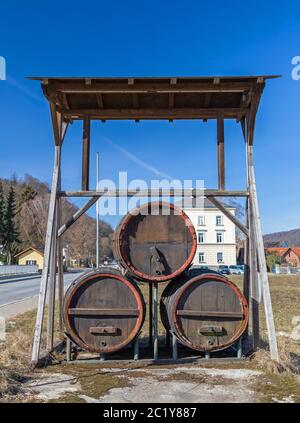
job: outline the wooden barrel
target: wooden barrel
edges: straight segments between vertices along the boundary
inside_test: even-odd
[[[119,271],[109,268],[87,273],[73,282],[66,292],[64,302],[64,321],[67,332],[70,337],[78,346],[87,351],[101,353],[109,353],[117,351],[128,345],[136,338],[140,331],[144,321],[145,315],[145,305],[141,291],[134,281],[123,277]]]
[[[166,330],[173,332],[181,344],[195,350],[207,352],[222,350],[232,345],[239,339],[246,329],[248,322],[248,307],[246,299],[236,285],[220,274],[214,273],[204,273],[194,277],[185,275],[170,283],[163,291],[160,304],[161,318]]]
[[[131,212],[123,218],[115,232],[113,243],[113,251],[116,260],[136,278],[150,282],[161,282],[169,280],[178,276],[190,265],[196,252],[197,242],[195,230],[192,223],[186,214],[180,209],[172,204],[161,202],[153,202],[145,204]]]

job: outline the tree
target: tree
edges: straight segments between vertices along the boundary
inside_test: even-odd
[[[269,272],[272,272],[273,268],[275,268],[275,265],[279,265],[282,264],[282,260],[280,256],[279,256],[274,252],[266,252],[266,262],[267,268]]]
[[[4,210],[5,206],[4,202],[3,187],[1,180],[0,183],[0,258],[2,258],[4,245],[5,233],[4,214]]]
[[[17,247],[20,242],[19,237],[19,232],[17,227],[17,223],[15,218],[16,216],[16,210],[15,193],[12,185],[11,185],[8,193],[7,198],[6,206],[4,214],[4,226],[5,230],[4,239],[4,250],[6,258],[7,264],[12,264],[13,257],[17,251]]]

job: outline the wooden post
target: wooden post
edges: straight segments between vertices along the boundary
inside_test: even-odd
[[[153,343],[153,285],[150,281],[149,286],[149,303],[148,307],[149,315],[149,346],[152,347]]]
[[[57,246],[58,268],[58,295],[59,317],[59,327],[60,337],[62,340],[64,331],[63,314],[64,287],[63,274],[64,270],[63,265],[63,255],[62,240],[59,236],[57,239]],[[61,227],[62,219],[62,210],[61,203],[62,199],[59,197],[57,200],[57,211],[58,217],[57,219],[58,223],[58,227]]]
[[[249,247],[250,273],[250,296],[251,302],[250,306],[251,308],[251,312],[252,326],[251,324],[252,332],[252,336],[253,348],[256,349],[259,347],[260,341],[260,336],[259,313],[259,305],[257,299],[257,285],[258,281],[257,274],[257,260],[256,245],[254,228],[253,215],[253,210],[251,198],[250,197],[248,210],[249,218],[249,226],[250,230]]]
[[[85,116],[84,120],[83,121],[83,138],[82,159],[82,190],[88,191],[89,189],[89,184],[90,162],[90,120],[89,116]]]
[[[38,362],[39,356],[44,312],[47,290],[48,277],[50,261],[52,239],[53,233],[53,226],[55,214],[55,208],[59,174],[61,162],[61,145],[55,145],[55,155],[53,175],[52,184],[52,188],[50,198],[45,244],[44,255],[44,263],[41,280],[38,303],[38,307],[36,321],[33,345],[32,354],[32,361],[34,365]]]
[[[45,242],[44,255],[44,261],[39,294],[36,320],[31,359],[34,366],[36,365],[39,359],[44,314],[48,283],[48,279],[50,264],[52,240],[54,233],[53,229],[55,217],[57,197],[57,192],[60,187],[60,180],[61,176],[60,172],[61,166],[61,147],[68,127],[68,123],[63,122],[62,116],[56,109],[55,104],[50,102],[50,110],[52,122],[55,145],[55,152],[54,163],[51,192],[48,213],[48,217]]]
[[[154,341],[154,360],[157,360],[158,358],[158,284],[156,283],[154,283],[154,289],[153,314],[153,321]]]
[[[246,237],[245,241],[244,242],[244,265],[243,286],[243,293],[246,299],[248,304],[250,304],[250,269],[249,248],[249,237]],[[249,200],[247,197],[246,202],[246,225],[249,230],[249,220],[248,216],[249,204]],[[247,335],[249,335],[249,324],[246,331]],[[250,237],[250,233],[249,231],[249,235]]]
[[[249,175],[249,179],[250,203],[252,207],[254,232],[257,250],[257,255],[261,279],[262,285],[263,298],[269,343],[271,358],[274,360],[279,361],[279,357],[274,320],[271,299],[266,265],[264,248],[260,217],[259,211],[255,177],[253,159],[253,145],[247,142],[247,151]]]
[[[49,288],[48,299],[48,309],[47,332],[47,350],[50,351],[53,349],[54,337],[54,326],[55,308],[56,286],[56,277],[57,255],[57,241],[56,243],[57,235],[57,207],[56,207],[54,215],[53,231],[52,236],[51,248],[50,263]]]
[[[172,333],[172,356],[173,360],[177,360],[178,358],[178,347],[177,338],[173,332]]]
[[[139,336],[135,339],[133,348],[134,350],[134,360],[139,360]]]
[[[221,114],[217,119],[217,134],[218,156],[218,189],[221,190],[225,190],[225,159],[224,138],[224,118]]]

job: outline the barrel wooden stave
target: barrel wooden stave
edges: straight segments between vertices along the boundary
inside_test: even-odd
[[[140,290],[134,281],[123,277],[120,272],[110,268],[103,270],[99,270],[86,274],[75,281],[69,288],[66,293],[64,301],[64,319],[67,332],[71,339],[80,347],[87,351],[101,353],[109,353],[117,351],[130,344],[136,337],[139,333],[143,324],[145,316],[145,304]]]
[[[235,284],[219,274],[212,273],[210,274],[202,274],[192,278],[187,274],[179,278],[168,285],[163,292],[160,305],[161,311],[161,317],[163,324],[168,331],[172,331],[177,337],[180,343],[195,350],[204,351],[218,351],[227,348],[235,343],[240,337],[246,329],[248,322],[248,306],[245,298]]]
[[[174,278],[186,270],[191,263],[194,257],[197,245],[196,235],[195,230],[190,220],[184,212],[172,204],[161,202],[152,202],[144,205],[130,213],[122,219],[115,232],[113,243],[113,250],[115,258],[120,264],[124,268],[136,278],[142,280],[153,282],[163,282]],[[170,215],[164,214],[170,209]]]

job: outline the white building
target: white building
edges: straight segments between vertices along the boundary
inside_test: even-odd
[[[199,208],[194,207],[194,201],[189,207],[184,206],[184,210],[194,225],[197,235],[197,251],[193,263],[195,265],[211,266],[228,265],[236,265],[236,230],[234,223],[233,223],[211,203],[206,198],[203,207]],[[235,214],[235,208],[231,207],[225,207],[233,214]]]

